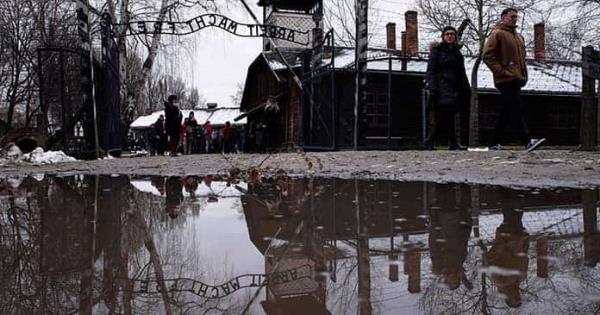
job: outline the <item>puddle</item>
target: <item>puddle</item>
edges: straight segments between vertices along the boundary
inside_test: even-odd
[[[598,311],[600,296],[600,236],[598,220],[599,190],[554,189],[513,190],[499,187],[409,182],[325,179],[283,179],[231,184],[214,177],[41,176],[0,179],[0,314],[58,313],[107,314],[329,314],[454,314],[466,313],[589,314]]]

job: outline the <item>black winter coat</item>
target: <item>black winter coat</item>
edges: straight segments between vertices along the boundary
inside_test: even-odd
[[[162,122],[161,122],[159,118],[153,125],[152,136],[156,138],[164,138],[166,135],[164,126]]]
[[[183,117],[181,112],[178,107],[171,107],[166,101],[164,104],[165,110],[164,108],[165,116],[165,125],[166,133],[172,136],[179,135],[181,128],[181,122]]]
[[[466,74],[464,63],[464,58],[458,47],[451,47],[443,43],[440,43],[433,46],[430,52],[425,80],[428,88],[432,96],[432,100],[435,107],[447,107],[452,106],[459,107],[468,106],[470,95],[470,86]]]

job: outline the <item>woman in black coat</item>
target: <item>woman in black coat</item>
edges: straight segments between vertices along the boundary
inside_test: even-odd
[[[461,107],[469,105],[470,89],[464,65],[464,59],[457,41],[457,34],[455,28],[448,26],[443,29],[442,34],[442,42],[434,44],[431,49],[429,57],[426,75],[426,87],[429,91],[430,95],[430,108],[434,113],[434,123],[425,144],[429,148],[433,149],[436,144],[442,144],[445,139],[449,139],[449,146],[450,150],[458,150],[462,149],[456,135],[454,122],[456,114],[460,111]]]

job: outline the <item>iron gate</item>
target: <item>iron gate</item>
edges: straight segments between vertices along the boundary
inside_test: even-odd
[[[68,151],[87,149],[85,145],[84,132],[80,132],[82,125],[87,125],[86,121],[89,115],[86,115],[86,107],[85,95],[91,95],[91,90],[87,90],[88,85],[82,84],[81,74],[89,63],[89,58],[83,50],[62,47],[38,48],[38,71],[40,83],[40,99],[42,112],[45,116],[47,129],[49,136],[46,149],[60,142],[64,149]]]
[[[323,40],[314,46],[310,54],[305,55],[303,67],[304,71],[302,100],[303,104],[303,118],[304,128],[307,132],[304,133],[304,148],[311,150],[336,150],[336,121],[335,68],[335,50],[333,29],[323,35]]]
[[[103,149],[109,152],[120,152],[124,136],[122,133],[123,130],[120,117],[120,88],[119,65],[119,52],[117,44],[114,39],[110,15],[104,13],[101,25],[102,31],[102,89],[101,93],[102,101],[98,112],[100,120],[99,123],[100,128],[99,132],[101,145]]]
[[[46,149],[60,143],[64,150],[71,153],[94,150],[94,140],[92,87],[89,51],[65,47],[47,47],[38,49],[38,70],[40,85],[40,99],[42,112],[45,117],[45,122],[49,136],[46,145]],[[120,119],[120,91],[119,68],[119,52],[112,33],[110,19],[105,15],[102,25],[102,62],[94,61],[94,70],[97,75],[94,82],[98,90],[96,97],[98,120],[98,129],[100,146],[107,152],[120,151],[123,136]]]

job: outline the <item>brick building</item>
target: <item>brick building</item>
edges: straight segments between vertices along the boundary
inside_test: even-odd
[[[327,33],[321,46],[322,56],[316,67],[311,67],[313,49],[280,46],[281,55],[302,82],[301,89],[278,54],[273,51],[262,51],[248,68],[241,108],[247,112],[251,144],[253,131],[258,126],[266,127],[269,146],[273,149],[289,149],[299,145],[307,149],[330,150],[349,149],[353,147],[354,121],[354,47],[336,47],[332,33]],[[401,32],[401,48],[396,48],[396,25],[390,22],[386,27],[388,49],[368,49],[368,71],[367,106],[359,111],[359,120],[365,125],[360,134],[359,149],[401,149],[413,147],[422,140],[426,123],[425,103],[423,93],[423,81],[427,65],[427,52],[418,46],[417,12],[409,10],[406,14],[406,31]],[[547,137],[549,146],[574,146],[579,145],[581,101],[581,62],[545,59],[544,29],[543,23],[535,26],[535,39],[534,58],[526,60],[530,80],[522,90],[525,118],[532,135]],[[492,74],[482,62],[478,69],[479,123],[479,142],[483,145],[489,144],[498,115],[498,93],[494,87]],[[461,142],[468,143],[468,113],[464,112],[461,121]],[[476,63],[476,57],[465,56],[465,66],[470,80],[472,70]]]

